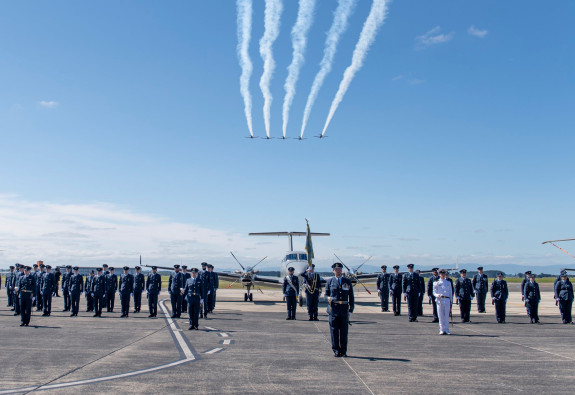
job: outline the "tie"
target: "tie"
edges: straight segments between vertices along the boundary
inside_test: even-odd
[[[338,280],[339,285],[341,286],[341,276]]]

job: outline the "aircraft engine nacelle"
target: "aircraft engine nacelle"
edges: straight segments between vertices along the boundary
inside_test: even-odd
[[[243,277],[241,280],[242,286],[252,286],[253,284],[251,277]]]
[[[359,271],[355,274],[360,275],[363,273],[360,271]]]
[[[258,274],[259,272],[259,270],[254,270],[253,272],[254,274]]]
[[[243,272],[240,270],[235,270],[236,275],[237,274],[241,274]]]

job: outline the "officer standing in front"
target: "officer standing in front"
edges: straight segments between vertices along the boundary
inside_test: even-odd
[[[432,322],[439,322],[438,311],[437,309],[436,298],[433,291],[434,282],[439,280],[441,278],[438,274],[438,268],[431,268],[432,274],[428,281],[427,286],[427,295],[429,299],[429,303],[432,304],[433,312],[433,318]],[[447,272],[444,270],[445,277],[447,277]]]
[[[134,276],[129,273],[129,269],[128,265],[123,267],[124,273],[120,275],[119,286],[119,294],[121,302],[121,317],[129,317],[130,298],[133,293],[134,289]]]
[[[390,275],[390,295],[392,298],[392,304],[393,308],[394,316],[400,316],[401,310],[401,304],[402,282],[402,274],[399,273],[399,265],[393,265],[394,273]]]
[[[148,318],[156,317],[157,315],[158,296],[161,291],[162,282],[161,275],[157,271],[157,267],[152,265],[152,272],[148,276],[146,282],[146,290],[148,299],[149,313]]]
[[[561,280],[556,283],[555,287],[555,291],[556,299],[559,304],[559,307],[563,324],[568,324],[572,323],[572,306],[574,298],[574,293],[572,284],[569,280],[566,272],[562,272],[561,276]]]
[[[351,280],[343,277],[342,272],[343,265],[337,261],[332,266],[334,277],[330,277],[327,282],[325,288],[325,295],[328,301],[329,321],[332,344],[332,348],[335,357],[347,357],[348,335],[349,320],[354,309],[354,295]]]
[[[315,264],[310,264],[305,272],[300,274],[303,280],[306,297],[306,305],[309,317],[309,321],[318,321],[318,313],[319,297],[322,291],[321,286],[321,278],[318,274],[314,272]]]
[[[381,273],[378,274],[376,282],[376,285],[380,299],[381,307],[381,311],[384,312],[390,311],[388,307],[389,302],[389,290],[390,274],[386,272],[387,266],[382,264],[381,269]]]
[[[95,274],[94,270],[91,270],[89,275],[87,276],[86,277],[84,285],[85,296],[86,300],[86,312],[93,312],[94,310],[94,304],[91,290],[92,288],[92,282],[95,276]]]
[[[6,274],[5,279],[5,287],[7,294],[7,307],[13,307],[13,294],[12,279],[15,275],[14,270],[15,268],[12,264],[9,268],[9,273]]]
[[[172,313],[171,318],[180,318],[181,314],[182,302],[182,296],[184,284],[184,277],[180,270],[180,265],[176,264],[174,267],[174,272],[172,272],[169,278],[168,291],[170,295]]]
[[[460,269],[460,278],[456,281],[455,288],[455,294],[457,299],[459,303],[460,311],[461,322],[470,322],[471,303],[474,296],[474,292],[472,283],[470,279],[466,277],[466,269]]]
[[[17,289],[19,291],[20,301],[21,322],[20,326],[28,326],[31,318],[32,306],[36,296],[36,291],[35,280],[34,276],[30,274],[31,267],[27,266],[25,269],[25,275],[20,277]]]
[[[107,284],[106,289],[106,296],[107,312],[113,312],[115,301],[115,294],[118,289],[118,276],[114,272],[114,267],[109,267],[109,271],[106,277]]]
[[[188,312],[189,318],[189,325],[188,330],[199,330],[199,316],[201,305],[205,298],[203,283],[198,276],[199,269],[195,268],[191,268],[191,277],[187,279],[184,290],[184,294],[187,299]]]
[[[433,281],[432,286],[432,290],[435,303],[437,306],[435,311],[438,316],[438,320],[440,328],[439,335],[450,335],[449,322],[449,316],[451,309],[453,292],[451,282],[447,280],[447,272],[444,268],[439,271],[439,279]],[[434,275],[429,281],[436,278]]]
[[[495,305],[495,310],[496,318],[498,323],[505,323],[506,313],[506,303],[509,293],[507,284],[505,280],[503,280],[503,273],[499,272],[497,275],[497,279],[492,282],[490,291],[492,300],[492,304]]]
[[[409,322],[417,322],[417,314],[418,302],[420,291],[419,275],[413,271],[414,265],[412,264],[407,264],[408,272],[403,275],[402,284],[402,289],[404,296],[404,298],[407,302],[408,306],[408,310]]]
[[[101,317],[103,306],[106,305],[107,283],[108,285],[107,276],[103,272],[103,268],[97,268],[97,274],[92,281],[92,286],[91,291],[94,303],[94,317]]]
[[[83,276],[79,272],[79,267],[76,266],[73,268],[74,272],[69,278],[69,290],[71,302],[71,312],[70,317],[78,316],[79,308],[80,296],[84,289],[83,287],[84,281]]]
[[[473,288],[474,288],[477,300],[477,308],[479,313],[485,313],[485,304],[486,296],[488,292],[489,288],[488,281],[488,276],[483,273],[483,266],[477,267],[478,273],[474,275],[472,282]]]
[[[72,266],[67,264],[66,268],[66,272],[62,274],[62,276],[61,287],[64,299],[64,307],[63,312],[70,311],[71,309],[71,305],[69,289],[69,280],[72,274]]]
[[[284,299],[285,297],[287,308],[287,315],[286,320],[296,320],[296,315],[297,299],[299,295],[299,282],[298,277],[294,275],[294,268],[289,266],[288,270],[288,274],[284,279],[282,288]]]
[[[141,305],[142,293],[145,288],[145,276],[141,273],[141,269],[140,265],[135,267],[136,273],[134,276],[134,288],[133,292],[134,296],[134,313],[139,313],[141,309]]]
[[[47,264],[46,271],[42,284],[41,295],[36,295],[43,298],[43,316],[51,316],[51,308],[52,298],[54,291],[58,285],[54,273],[51,272],[51,266]]]
[[[539,285],[535,280],[535,275],[531,274],[529,277],[529,282],[526,283],[524,289],[524,297],[529,317],[532,324],[539,323],[538,306],[541,300],[541,296],[540,292]]]

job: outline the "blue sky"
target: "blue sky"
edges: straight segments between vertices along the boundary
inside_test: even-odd
[[[314,106],[304,140],[245,140],[248,133],[239,86],[240,68],[236,53],[236,4],[231,1],[153,1],[4,3],[0,15],[0,178],[0,267],[16,261],[131,262],[141,253],[151,262],[165,264],[206,260],[232,267],[228,251],[233,250],[248,261],[269,254],[268,268],[277,264],[287,244],[285,240],[248,238],[249,231],[303,230],[308,217],[313,231],[332,233],[332,237],[315,240],[317,262],[328,267],[334,252],[351,263],[373,254],[372,263],[449,264],[454,261],[487,264],[569,264],[572,259],[540,241],[575,236],[572,197],[575,192],[572,173],[575,122],[573,118],[575,5],[571,2],[499,1],[394,1],[361,70],[356,75],[323,140],[310,137],[319,133],[372,3],[359,0],[340,43],[333,65]],[[323,47],[337,1],[319,0],[287,129],[290,137],[298,136],[305,102],[323,52]],[[283,87],[292,53],[290,34],[299,3],[285,0],[279,36],[273,47],[277,66],[272,82],[271,135],[281,137]],[[255,69],[250,82],[255,135],[264,137],[263,100],[258,84],[263,69],[257,46],[264,30],[264,1],[255,0],[250,53]]]

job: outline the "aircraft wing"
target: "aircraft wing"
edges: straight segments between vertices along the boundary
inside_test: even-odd
[[[230,273],[220,272],[216,272],[219,278],[223,278],[233,280],[235,280],[241,277],[241,275],[237,273]]]
[[[257,282],[261,282],[271,284],[283,284],[283,277],[263,276],[255,274],[252,279]]]
[[[376,279],[379,273],[372,273],[368,274],[362,274],[355,276],[360,280],[365,280],[372,279]]]

